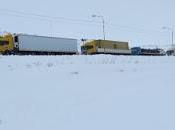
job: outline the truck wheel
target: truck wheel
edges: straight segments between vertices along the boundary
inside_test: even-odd
[[[11,51],[7,50],[2,54],[5,55],[11,55]]]

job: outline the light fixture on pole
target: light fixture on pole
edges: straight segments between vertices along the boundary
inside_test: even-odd
[[[164,26],[163,28],[162,26],[162,29],[171,31],[171,37],[172,47],[174,50],[174,29],[169,27]]]
[[[105,32],[105,23],[104,16],[100,15],[93,15],[91,16],[95,18],[96,17],[103,19],[102,20],[103,28],[103,39],[105,40],[106,39]]]

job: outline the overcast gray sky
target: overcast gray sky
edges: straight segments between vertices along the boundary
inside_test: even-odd
[[[166,45],[170,44],[171,40],[171,35],[170,31],[166,30],[161,30],[162,26],[167,26],[173,28],[175,27],[175,19],[174,15],[175,9],[175,0],[85,0],[87,1],[79,0],[27,0],[29,1],[21,0],[6,0],[1,2],[0,13],[1,17],[0,24],[0,30],[3,31],[5,30],[10,32],[34,34],[50,36],[78,38],[79,39],[83,38],[92,39],[98,39],[102,38],[102,28],[100,19],[91,17],[92,14],[99,14],[104,16],[106,24],[106,35],[107,39],[125,41],[129,41],[131,46],[140,45]],[[28,13],[51,16],[52,17],[63,17],[69,19],[50,19],[48,20],[30,15]],[[15,13],[14,11],[24,12],[24,14]],[[88,20],[86,21],[82,21],[80,20]],[[87,22],[92,21],[94,22]]]

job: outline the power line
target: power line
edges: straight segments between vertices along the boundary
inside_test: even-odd
[[[69,18],[65,17],[61,17],[51,16],[40,14],[32,13],[28,13],[20,11],[14,10],[4,9],[0,8],[0,12],[5,14],[8,15],[14,16],[17,17],[27,18],[31,17],[39,20],[44,20],[49,22],[50,24],[50,21],[59,22],[61,21],[59,20],[69,21],[71,22],[84,24],[86,23],[94,25],[98,25],[102,23],[97,21],[92,20],[78,19]],[[128,26],[119,25],[107,22],[106,21],[106,26],[107,26],[112,29],[114,28],[115,30],[131,32],[135,32],[144,34],[151,35],[150,33],[161,34],[162,34],[162,32],[154,30],[147,30],[139,28],[136,28]]]
[[[7,12],[15,14],[18,14],[26,16],[26,15],[31,16],[42,18],[49,20],[52,20],[50,19],[55,20],[63,20],[70,21],[79,22],[94,23],[94,22],[97,23],[97,22],[91,20],[79,19],[74,19],[65,17],[61,17],[51,16],[40,14],[32,13],[28,13],[14,10],[4,9],[0,9],[1,12]]]

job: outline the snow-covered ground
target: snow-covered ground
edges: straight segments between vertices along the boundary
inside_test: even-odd
[[[142,57],[120,56],[100,55],[98,56],[0,56],[0,130],[175,130],[175,57]]]

